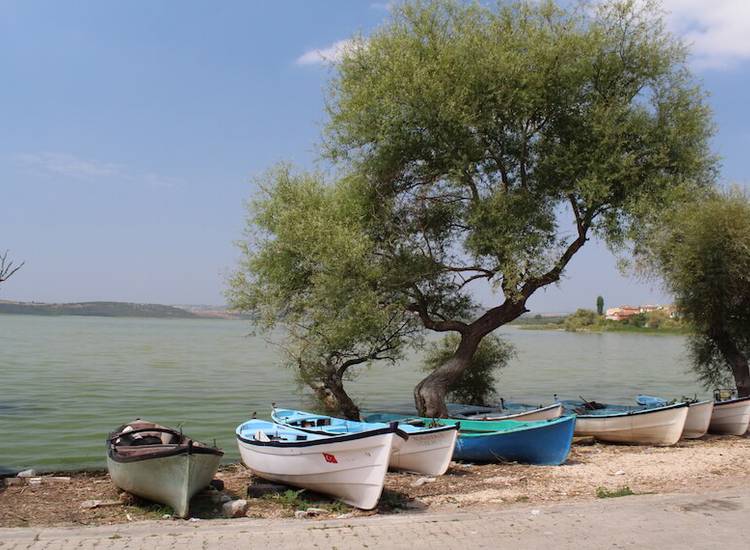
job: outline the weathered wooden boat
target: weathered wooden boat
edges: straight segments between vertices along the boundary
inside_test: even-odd
[[[137,420],[119,427],[107,439],[107,465],[110,476],[114,484],[121,489],[143,498],[170,506],[176,517],[187,517],[190,501],[195,494],[209,485],[224,453],[219,449],[191,439],[177,430],[146,421]]]
[[[711,422],[709,428],[709,432],[716,434],[737,435],[742,435],[746,433],[750,424],[750,397],[738,398],[715,402]]]
[[[488,407],[453,404],[448,404],[448,410],[451,418],[474,420],[488,420],[492,421],[501,420],[509,420],[528,421],[545,420],[557,418],[561,416],[563,412],[563,405],[560,403],[555,403],[548,405],[538,405],[538,406],[516,403],[509,403],[503,402],[497,407]]]
[[[577,417],[575,432],[575,436],[592,436],[598,440],[606,442],[640,445],[653,445],[666,446],[673,445],[679,441],[684,428],[688,412],[688,403],[679,403],[662,407],[632,407],[621,405],[606,405],[585,401],[563,401],[567,413]]]
[[[700,438],[707,433],[712,416],[714,405],[713,400],[700,400],[688,398],[684,398],[680,401],[688,403],[688,413],[682,433],[681,438],[688,439]],[[636,397],[637,403],[648,408],[663,407],[672,403],[664,399],[657,397],[642,395]]]
[[[350,505],[367,510],[375,507],[381,495],[395,437],[408,437],[404,434],[399,434],[395,423],[380,429],[342,435],[330,436],[316,434],[261,420],[250,420],[237,427],[236,436],[242,461],[254,474],[265,479],[315,491],[333,496]]]
[[[444,474],[448,468],[453,454],[458,432],[458,426],[419,427],[408,424],[399,424],[397,429],[408,434],[408,440],[398,437],[394,439],[393,450],[389,464],[390,468],[433,476]],[[365,432],[369,430],[386,428],[388,425],[384,423],[372,423],[352,421],[333,417],[292,410],[274,408],[272,416],[273,422],[312,433],[327,435],[336,435]]]
[[[454,460],[474,462],[508,462],[512,461],[540,465],[559,465],[565,461],[569,453],[574,431],[575,419],[571,417],[562,417],[550,420],[521,422],[512,420],[494,421],[481,421],[411,417],[389,413],[379,413],[365,416],[365,421],[380,422],[398,421],[419,426],[459,426],[459,432],[453,456]]]

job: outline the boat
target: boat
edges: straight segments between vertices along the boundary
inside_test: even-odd
[[[399,432],[395,423],[380,429],[334,436],[316,434],[262,420],[250,420],[236,427],[236,436],[242,461],[254,474],[262,478],[334,496],[346,504],[366,510],[375,508],[381,495],[395,437],[409,437]]]
[[[542,405],[536,406],[524,404],[506,403],[504,401],[497,407],[488,407],[453,404],[448,404],[448,410],[451,417],[457,419],[480,420],[515,420],[524,421],[545,420],[557,418],[561,416],[563,412],[563,405],[560,403],[554,403],[546,406]]]
[[[711,400],[700,400],[683,397],[681,401],[688,403],[688,413],[681,437],[685,439],[693,439],[702,437],[707,433],[711,420],[714,407],[714,402]],[[636,402],[640,405],[647,407],[662,407],[670,404],[667,400],[657,397],[642,395],[636,396]]]
[[[365,416],[366,422],[382,422],[397,421],[423,427],[444,426],[457,426],[459,430],[458,437],[453,455],[454,460],[470,462],[517,462],[541,465],[558,465],[564,463],[569,453],[574,432],[575,418],[567,416],[549,420],[521,422],[512,420],[497,421],[442,419],[411,417],[390,413],[378,413]]]
[[[433,476],[442,475],[447,471],[451,461],[457,438],[458,426],[419,427],[408,424],[399,424],[397,429],[409,435],[407,440],[400,437],[394,439],[393,451],[388,466],[393,469]],[[385,428],[387,423],[370,423],[354,421],[299,411],[274,408],[271,419],[277,423],[308,432],[331,436]]]
[[[714,434],[737,435],[744,435],[748,430],[750,423],[750,397],[742,397],[720,401],[715,401],[711,420],[709,428],[709,432]]]
[[[576,415],[575,436],[592,436],[599,441],[624,444],[670,446],[678,442],[682,434],[688,414],[688,403],[681,403],[660,407],[633,407],[621,405],[607,405],[586,401],[563,401],[567,414]]]
[[[195,494],[209,485],[218,468],[223,452],[219,449],[194,440],[184,435],[181,431],[139,419],[119,427],[107,438],[107,467],[113,483],[122,490],[145,499],[170,506],[177,518],[188,516],[190,501]]]

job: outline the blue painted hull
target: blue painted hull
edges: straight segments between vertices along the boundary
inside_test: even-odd
[[[490,432],[480,435],[459,435],[453,457],[455,460],[471,462],[497,462],[512,461],[540,465],[558,465],[565,462],[571,447],[574,431],[575,417],[567,417],[555,421],[551,421],[529,429],[505,432]]]

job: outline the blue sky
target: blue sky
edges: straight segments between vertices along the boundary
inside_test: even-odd
[[[321,58],[337,55],[335,44],[360,31],[365,35],[388,15],[386,3],[350,0],[262,2],[133,2],[0,0],[0,248],[27,265],[0,289],[1,299],[52,301],[111,300],[169,303],[223,303],[224,279],[238,257],[232,243],[242,235],[245,200],[253,194],[251,179],[279,160],[289,160],[303,167],[316,166],[315,146],[324,120],[323,97],[330,68]],[[722,181],[747,182],[746,156],[750,150],[750,69],[750,3],[743,0],[667,0],[672,28],[695,44],[693,66],[709,92],[719,130],[714,149],[723,157]],[[563,283],[534,297],[531,306],[534,311],[568,311],[580,306],[592,306],[596,295],[603,294],[608,304],[669,300],[654,286],[621,277],[610,254],[594,242],[575,258]]]

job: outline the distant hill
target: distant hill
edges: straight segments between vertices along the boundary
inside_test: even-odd
[[[143,304],[119,302],[90,302],[51,304],[45,303],[0,301],[0,314],[12,314],[45,315],[49,316],[60,315],[120,317],[178,318],[196,318],[200,316],[188,311],[175,307],[157,304]]]

